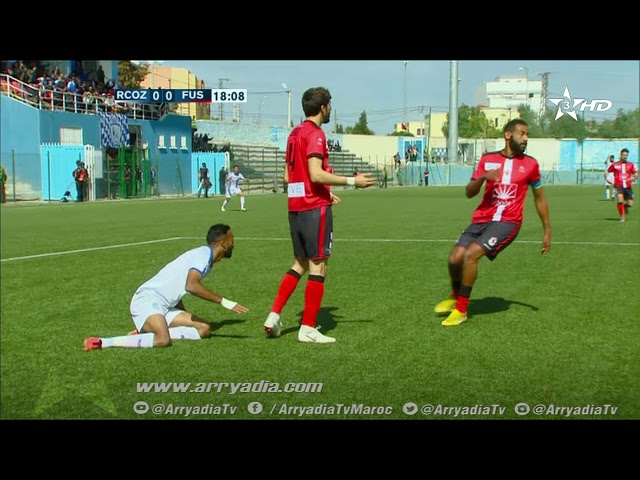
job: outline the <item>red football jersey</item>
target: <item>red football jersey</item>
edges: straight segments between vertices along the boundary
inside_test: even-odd
[[[541,187],[541,179],[538,162],[534,158],[523,154],[509,159],[500,152],[492,152],[482,156],[471,178],[473,180],[477,179],[490,170],[500,169],[500,175],[497,181],[486,181],[483,199],[472,215],[472,223],[484,223],[492,221],[503,221],[521,224],[523,219],[524,207],[529,185],[535,189]]]
[[[632,188],[632,175],[637,172],[635,164],[628,162],[617,161],[608,166],[607,172],[613,172],[614,176],[614,186],[617,187]]]
[[[288,173],[288,208],[290,212],[304,211],[313,209],[331,204],[330,186],[314,183],[310,180],[308,161],[309,156],[316,156],[322,158],[322,168],[326,171],[331,171],[328,162],[329,154],[325,134],[323,130],[310,120],[306,120],[294,128],[288,138],[286,152],[286,158]]]

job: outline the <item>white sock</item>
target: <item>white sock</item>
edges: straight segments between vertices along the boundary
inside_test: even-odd
[[[244,208],[245,200],[244,196],[240,197],[241,208]]]
[[[122,336],[106,338],[101,338],[102,344],[102,348],[118,347],[137,348],[153,348],[153,345],[155,334],[151,333],[146,333],[142,334]]]
[[[182,326],[175,327],[169,328],[170,338],[173,340],[179,340],[183,339],[194,340],[200,340],[201,338],[196,327]]]
[[[225,199],[222,206],[223,208],[228,204],[228,200],[226,199]]]

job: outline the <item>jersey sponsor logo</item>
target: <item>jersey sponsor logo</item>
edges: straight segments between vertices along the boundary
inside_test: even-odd
[[[304,182],[297,182],[293,183],[289,183],[287,188],[288,192],[288,197],[291,198],[295,198],[304,197],[305,193]]]
[[[485,163],[485,170],[493,170],[501,167],[501,163],[500,163],[489,162]]]
[[[516,198],[517,188],[517,184],[500,184],[495,187],[493,194],[494,204],[508,204]]]

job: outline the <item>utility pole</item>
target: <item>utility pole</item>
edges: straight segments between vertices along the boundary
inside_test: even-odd
[[[224,105],[221,101],[219,104],[219,120],[223,122],[223,105]],[[221,89],[223,88],[223,82],[227,81],[231,81],[230,80],[229,78],[221,78],[217,79],[219,80],[218,88]]]
[[[459,82],[457,61],[450,61],[450,95],[449,108],[448,155],[449,163],[453,163],[457,162],[458,156],[458,88]]]
[[[539,123],[541,127],[544,131],[544,120],[547,113],[547,102],[549,82],[549,77],[552,72],[544,72],[539,74],[542,78],[541,95],[538,116],[539,114]]]
[[[403,100],[403,123],[406,127],[408,131],[407,107],[407,66],[409,62],[405,60],[404,63],[404,77]]]

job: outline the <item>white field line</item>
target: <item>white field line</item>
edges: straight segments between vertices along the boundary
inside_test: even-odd
[[[185,237],[173,237],[169,238],[139,242],[130,243],[87,248],[66,251],[45,253],[33,255],[0,259],[0,262],[6,262],[38,258],[53,256],[57,256],[78,253],[112,249],[134,246],[158,243],[179,240]]]
[[[179,240],[202,240],[202,237],[190,237],[186,236],[130,243],[63,251],[0,259],[0,262],[6,262],[63,255],[86,252],[104,250],[143,245]],[[394,243],[453,243],[456,239],[412,239],[350,238],[338,238],[338,242]],[[602,246],[628,246],[639,247],[640,243],[607,242],[552,241],[552,245]],[[290,237],[237,237],[237,240],[244,241],[290,241]],[[542,240],[518,240],[516,239],[513,244],[539,244]]]

